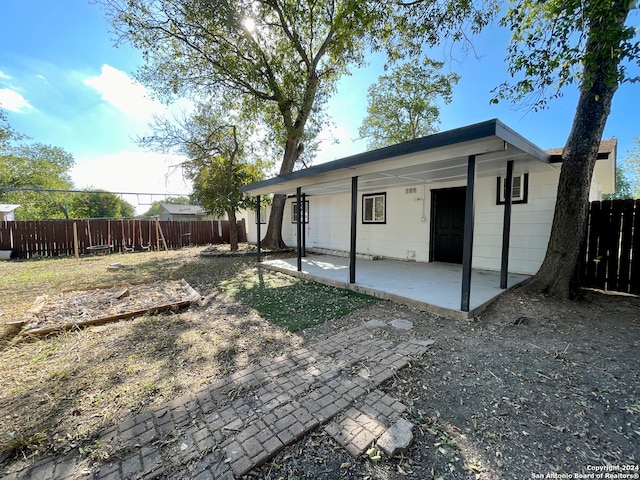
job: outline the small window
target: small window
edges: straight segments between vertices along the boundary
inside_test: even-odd
[[[260,224],[266,224],[267,222],[267,213],[266,206],[261,206],[260,210],[259,221],[260,219]],[[257,215],[255,215],[255,211],[254,210],[254,215],[256,218],[256,224],[257,222]]]
[[[291,216],[292,214],[291,221],[293,223],[297,223],[298,213],[298,205],[297,201],[292,203]],[[304,202],[304,219],[303,223],[308,225],[309,221],[309,202],[308,200]]]
[[[512,178],[512,204],[520,204],[528,202],[528,172],[521,175],[514,175]],[[504,181],[504,177],[497,177],[497,185],[496,204],[500,205],[505,203],[506,185]]]
[[[386,193],[377,193],[375,194],[367,194],[362,197],[363,202],[362,209],[362,223],[386,223]]]

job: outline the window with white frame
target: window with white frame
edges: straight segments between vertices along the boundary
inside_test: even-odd
[[[362,197],[362,223],[377,223],[382,224],[386,223],[386,193],[376,193],[374,194],[364,194]]]
[[[298,213],[298,205],[297,201],[292,203],[291,216],[291,222],[293,223],[297,223]],[[304,202],[304,219],[303,223],[308,225],[309,221],[309,202],[308,200]]]
[[[520,175],[514,175],[512,178],[512,188],[511,203],[514,204],[528,203],[528,172]],[[496,204],[505,204],[506,186],[505,177],[498,177],[497,181]]]

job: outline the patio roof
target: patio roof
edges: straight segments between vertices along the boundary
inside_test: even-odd
[[[333,194],[351,191],[351,177],[359,176],[359,190],[369,190],[431,182],[466,180],[468,155],[477,155],[477,176],[503,176],[507,160],[515,160],[516,169],[531,169],[540,166],[550,168],[551,156],[497,119],[487,121],[440,133],[314,166],[285,175],[275,177],[243,187],[243,191],[248,195],[291,194],[300,186],[307,195]]]

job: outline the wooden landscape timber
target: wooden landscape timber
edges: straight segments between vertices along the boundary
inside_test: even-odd
[[[201,299],[201,295],[183,279],[179,280],[187,296],[186,300],[176,301],[150,306],[141,309],[80,321],[23,330],[28,323],[27,321],[12,322],[11,326],[20,327],[22,331],[18,332],[18,337],[43,336],[55,333],[118,321],[123,319],[135,317],[152,313],[157,313],[170,310],[175,311],[188,307],[193,303]],[[44,307],[42,297],[38,297],[34,303],[34,307],[28,311],[35,314]],[[123,286],[120,290],[113,295],[114,298],[121,298],[129,294],[127,286]]]

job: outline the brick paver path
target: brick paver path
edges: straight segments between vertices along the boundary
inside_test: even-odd
[[[399,417],[406,407],[376,388],[411,360],[424,354],[433,341],[403,338],[405,329],[396,329],[382,321],[373,321],[360,327],[340,332],[324,340],[281,357],[265,359],[214,384],[194,395],[189,394],[137,415],[101,433],[98,441],[117,452],[105,464],[93,466],[80,456],[44,459],[30,469],[3,477],[7,480],[38,479],[74,479],[82,478],[100,480],[140,479],[232,479],[244,475],[311,430],[327,422],[324,429],[354,456],[359,455]],[[383,338],[375,333],[375,328],[384,328],[397,333]]]

